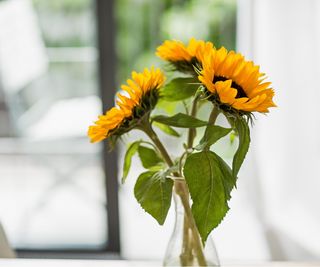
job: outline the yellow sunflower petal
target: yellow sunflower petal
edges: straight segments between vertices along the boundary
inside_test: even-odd
[[[266,78],[265,74],[260,72],[260,68],[251,61],[246,61],[242,55],[233,51],[228,52],[224,47],[217,49],[214,48],[206,52],[203,62],[203,68],[198,78],[201,83],[205,86],[210,93],[218,93],[221,104],[222,103],[230,105],[233,109],[242,111],[253,112],[267,112],[269,107],[274,107],[275,105],[272,99],[274,95],[273,90],[269,88],[270,83],[264,81]],[[229,86],[224,82],[228,81]],[[215,83],[214,81],[219,81]]]
[[[220,81],[215,83],[214,85],[219,96],[220,101],[223,103],[232,105],[234,103],[236,95],[237,95],[237,90],[231,87],[232,81],[233,80],[228,80],[226,81]]]
[[[210,92],[213,93],[216,91],[215,87],[212,81],[203,77],[204,76],[198,76],[199,81],[203,83]]]
[[[156,55],[162,59],[168,61],[175,66],[176,69],[180,71],[185,72],[196,74],[194,68],[194,66],[198,67],[199,63],[201,66],[204,59],[205,59],[205,55],[211,50],[212,50],[214,46],[211,42],[205,42],[202,40],[198,40],[194,38],[191,38],[187,46],[179,41],[174,40],[170,41],[166,41],[161,45],[157,48]]]
[[[122,90],[127,93],[124,95],[118,92],[116,101],[117,107],[110,108],[104,115],[100,115],[94,125],[90,126],[88,130],[88,135],[92,142],[97,142],[109,137],[110,134],[115,134],[118,128],[123,124],[124,120],[132,120],[134,112],[133,112],[136,107],[141,107],[150,106],[144,104],[143,101],[148,101],[148,99],[143,97],[145,93],[151,90],[158,90],[162,85],[165,79],[165,77],[160,69],[156,69],[152,67],[151,69],[144,69],[143,73],[132,72],[132,79],[128,79],[126,84],[121,86]]]
[[[156,55],[165,60],[172,61],[181,61],[183,60],[190,61],[192,57],[187,50],[186,46],[181,42],[180,41],[172,40],[171,41],[167,40],[162,45],[157,48]]]

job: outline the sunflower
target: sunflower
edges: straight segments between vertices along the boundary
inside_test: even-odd
[[[255,111],[258,112],[265,113],[269,112],[268,108],[276,106],[273,101],[274,91],[270,87],[271,82],[263,82],[266,78],[265,74],[259,72],[259,66],[254,65],[252,61],[246,61],[242,55],[233,51],[228,52],[224,47],[217,49],[212,49],[208,54],[204,55],[203,67],[198,78],[204,86],[209,99],[218,104],[221,109],[235,114],[248,115]]]
[[[158,69],[151,68],[151,70],[145,68],[142,73],[132,72],[132,79],[128,79],[127,84],[120,86],[126,95],[118,93],[116,102],[117,106],[112,108],[103,115],[100,115],[95,123],[95,125],[89,126],[88,135],[92,142],[97,142],[114,135],[119,136],[135,127],[139,121],[144,115],[149,113],[155,106],[157,102],[159,94],[158,90],[164,82],[165,78],[164,74]]]
[[[161,45],[157,48],[156,55],[160,57],[160,58],[169,62],[173,65],[176,70],[186,73],[196,74],[194,67],[201,67],[203,59],[203,56],[213,48],[213,44],[210,42],[205,42],[202,40],[198,40],[191,38],[188,45],[184,45],[181,41],[173,40],[167,40]]]

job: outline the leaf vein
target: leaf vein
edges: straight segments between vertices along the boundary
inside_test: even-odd
[[[207,234],[208,231],[207,227],[208,223],[208,217],[211,204],[211,201],[213,193],[213,178],[212,180],[213,168],[211,162],[207,153],[205,153],[205,155],[209,163],[210,173],[210,181],[211,187],[210,185],[209,201],[206,212],[205,225],[205,230]]]
[[[165,217],[164,216],[164,195],[162,186],[162,182],[160,180],[160,182],[159,186],[160,184],[161,196],[161,218]]]

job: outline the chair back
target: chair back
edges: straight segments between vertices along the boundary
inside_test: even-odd
[[[0,258],[14,258],[16,257],[15,253],[10,246],[7,238],[4,231],[3,227],[2,226],[0,222]]]
[[[17,124],[19,119],[27,110],[30,103],[24,98],[23,89],[32,82],[40,77],[47,71],[48,63],[48,59],[45,51],[45,47],[41,37],[40,28],[38,24],[36,15],[33,8],[30,0],[2,0],[0,3],[0,96],[3,96],[0,102],[3,102],[2,106],[6,107],[10,122]],[[12,125],[7,128],[17,127],[17,125]]]

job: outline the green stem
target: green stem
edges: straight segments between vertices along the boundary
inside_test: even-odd
[[[141,129],[144,131],[153,142],[159,151],[165,161],[169,167],[172,167],[174,164],[169,155],[167,151],[160,140],[159,139],[157,135],[151,126],[149,122],[145,122],[147,123],[144,123]]]
[[[212,125],[214,125],[218,116],[220,112],[219,108],[215,106],[214,106],[210,114],[208,122],[208,126]],[[207,127],[205,131],[205,137],[207,137],[208,131],[208,127]],[[205,146],[207,147],[204,147],[204,150],[209,150],[209,146]]]
[[[209,125],[213,125],[215,122],[220,112],[219,108],[215,106],[214,106],[210,114],[209,119],[208,121]]]
[[[192,148],[193,146],[193,142],[196,135],[196,129],[194,128],[189,128],[188,135],[188,140],[187,144],[188,148]],[[193,101],[190,115],[193,117],[195,117],[197,112],[198,97],[195,97],[195,99]]]
[[[183,239],[182,254],[184,258],[185,264],[185,266],[191,266],[192,256],[192,244],[189,242],[191,241],[190,238],[191,238],[189,230],[190,229],[188,217],[184,213],[184,217],[183,234]]]
[[[174,183],[175,190],[181,199],[190,228],[192,232],[194,238],[194,242],[195,246],[194,245],[195,252],[197,256],[198,262],[200,266],[207,266],[207,264],[203,251],[202,243],[200,237],[193,215],[190,207],[189,198],[189,192],[186,184],[184,180],[175,180]],[[154,143],[169,167],[173,167],[173,162],[170,157],[167,151],[152,128],[149,122],[150,121],[146,121],[141,125],[140,129],[144,131]],[[179,173],[173,173],[173,176],[180,177]]]
[[[185,214],[184,218],[183,237],[182,254],[184,258],[186,264],[184,265],[188,266],[192,265],[192,251],[193,247],[192,238],[190,235],[189,228],[190,230],[189,220],[187,216]],[[193,147],[194,137],[195,139],[196,133],[196,129],[194,128],[189,128],[188,132],[187,143],[187,148],[189,149]],[[197,110],[197,106],[199,98],[197,95],[193,100],[190,114],[192,117],[196,117]],[[183,159],[184,155],[181,157],[181,161]],[[180,173],[182,172],[180,169]]]
[[[176,193],[180,196],[185,212],[194,239],[194,249],[198,260],[199,266],[207,266],[207,264],[203,251],[202,241],[201,241],[199,232],[196,225],[190,206],[189,199],[189,193],[185,181],[180,181],[176,180],[175,183],[175,189]]]

